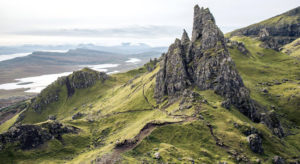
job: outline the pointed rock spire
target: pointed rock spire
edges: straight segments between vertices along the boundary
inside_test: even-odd
[[[194,8],[194,17],[193,28],[192,37],[192,41],[196,41],[198,39],[202,36],[202,32],[205,24],[207,24],[207,22],[211,22],[211,23],[215,24],[215,20],[213,16],[210,12],[208,8],[204,9],[203,6],[201,9],[197,4]]]
[[[185,44],[189,44],[190,40],[188,35],[185,29],[184,28],[181,40],[181,43],[185,45]]]
[[[206,50],[204,49],[209,49],[214,47],[217,45],[218,41],[221,41],[224,45],[224,36],[223,34],[216,24],[215,20],[213,16],[208,8],[204,9],[205,8],[200,8],[197,4],[194,8],[194,19],[192,37],[192,42],[196,42],[196,41],[200,40],[202,44],[201,47],[197,47]]]
[[[202,90],[212,89],[219,95],[223,96],[231,104],[240,109],[240,111],[254,121],[257,122],[259,117],[256,111],[256,108],[247,89],[244,85],[242,79],[234,66],[234,63],[231,59],[224,40],[224,36],[215,23],[215,19],[208,9],[201,8],[197,5],[194,9],[194,25],[193,29],[192,40],[189,41],[186,31],[183,32],[182,40],[176,39],[175,43],[170,46],[168,53],[164,56],[163,63],[157,77],[155,94],[158,99],[162,98],[165,94],[171,97],[175,97],[190,85],[196,86]]]
[[[261,122],[261,116],[257,109],[261,108],[251,99],[249,90],[245,86],[241,77],[238,73],[226,47],[224,36],[215,23],[215,19],[214,18],[208,9],[201,8],[197,5],[195,7],[194,24],[192,36],[192,40],[188,43],[188,37],[186,32],[184,32],[181,40],[176,39],[175,43],[170,46],[168,51],[162,58],[160,69],[156,77],[155,97],[159,103],[163,100],[164,96],[168,96],[169,100],[173,100],[181,96],[183,92],[190,87],[196,87],[201,90],[214,90],[215,93],[225,98],[224,107],[232,105],[239,109],[239,111],[255,122]],[[280,131],[280,123],[276,124],[266,124],[271,128],[277,128],[276,131]],[[266,116],[268,120],[273,120]],[[184,44],[185,42],[190,44]]]

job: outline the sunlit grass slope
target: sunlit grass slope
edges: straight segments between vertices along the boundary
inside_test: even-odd
[[[191,102],[189,108],[180,109],[183,97],[174,102],[170,102],[166,99],[163,103],[157,105],[154,98],[155,76],[160,66],[150,72],[144,67],[124,73],[114,74],[107,80],[103,82],[97,82],[94,86],[84,89],[76,89],[74,95],[70,97],[67,96],[67,87],[50,86],[49,93],[54,89],[59,89],[59,101],[52,103],[41,111],[36,112],[32,109],[27,109],[24,113],[23,124],[39,124],[47,120],[49,115],[56,115],[58,121],[81,129],[80,134],[65,134],[62,141],[55,139],[51,140],[37,149],[24,151],[15,149],[14,145],[9,145],[5,150],[0,152],[0,157],[3,162],[8,163],[88,163],[97,159],[114,153],[116,144],[133,138],[138,135],[145,125],[151,122],[159,123],[168,122],[172,124],[157,127],[134,148],[119,154],[122,163],[175,163],[215,163],[219,162],[236,163],[238,159],[244,159],[255,163],[258,159],[264,163],[271,163],[271,158],[275,155],[279,155],[291,161],[300,154],[300,131],[296,127],[300,125],[299,99],[300,65],[298,61],[286,54],[261,48],[257,40],[246,37],[235,37],[231,39],[242,42],[251,53],[244,55],[235,48],[229,48],[231,56],[235,62],[237,68],[243,79],[246,86],[250,89],[252,98],[270,110],[275,110],[280,114],[282,122],[289,132],[293,134],[281,139],[273,135],[265,125],[254,123],[235,109],[227,110],[220,106],[224,98],[217,95],[211,90],[201,91],[196,88],[189,88],[200,95],[196,102]],[[242,131],[252,127],[258,129],[263,135],[262,142],[264,154],[260,155],[254,153],[250,150],[248,140]],[[72,119],[72,116],[79,112],[84,115],[78,119]],[[160,152],[160,159],[154,159],[154,154]],[[268,92],[261,92],[264,88]]]

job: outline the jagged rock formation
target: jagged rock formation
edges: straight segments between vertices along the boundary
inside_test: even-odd
[[[68,97],[70,97],[75,93],[75,89],[79,89],[86,88],[93,86],[97,81],[101,81],[103,82],[109,78],[109,77],[106,73],[102,72],[98,72],[87,68],[85,68],[82,70],[73,72],[71,75],[63,77],[60,78],[45,89],[34,99],[33,100],[31,106],[35,111],[41,111],[46,105],[59,100],[59,93],[60,93],[63,86],[66,86],[68,95]]]
[[[11,143],[15,143],[19,144],[20,148],[24,150],[35,148],[41,145],[52,138],[61,139],[61,135],[67,133],[77,133],[79,129],[69,126],[65,126],[60,123],[56,122],[49,122],[47,123],[40,125],[42,126],[34,125],[21,125],[10,128],[8,132],[1,134],[0,135],[0,150],[4,148],[6,144]]]
[[[275,50],[279,51],[282,46],[291,42],[300,37],[300,7],[298,7],[294,9],[282,14],[256,24],[237,30],[233,31],[231,34],[231,36],[239,35],[243,35],[252,37],[256,37],[263,42],[262,46],[266,48],[271,48]]]
[[[189,39],[185,30],[181,40],[176,39],[175,43],[170,46],[168,52],[162,56],[161,68],[157,76],[155,95],[158,101],[162,100],[163,96],[167,95],[170,97],[176,97],[180,95],[183,90],[190,86],[196,86],[203,90],[212,89],[219,95],[225,97],[227,102],[235,106],[244,114],[257,123],[259,120],[259,115],[256,111],[256,108],[253,101],[250,99],[249,92],[245,87],[241,78],[235,68],[235,65],[228,53],[223,33],[220,30],[215,23],[215,20],[209,10],[195,6],[193,32],[191,42]]]
[[[228,108],[232,105],[236,107],[242,113],[255,122],[259,122],[263,121],[277,136],[282,137],[284,134],[279,121],[275,116],[270,117],[267,113],[262,116],[260,110],[264,111],[264,109],[250,98],[249,90],[245,87],[242,79],[238,73],[227,49],[226,42],[223,34],[215,23],[215,20],[209,9],[199,8],[199,6],[195,6],[194,11],[194,22],[192,35],[192,39],[190,40],[185,30],[180,41],[178,38],[169,48],[168,52],[162,55],[160,70],[157,75],[156,80],[155,97],[160,104],[167,95],[170,101],[174,100],[184,93],[182,92],[189,87],[196,87],[202,90],[212,89],[217,94],[225,98],[225,100],[222,104],[223,107]]]

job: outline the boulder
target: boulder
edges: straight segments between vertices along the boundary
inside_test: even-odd
[[[285,164],[285,161],[282,157],[278,156],[274,156],[272,160],[273,164]]]
[[[26,150],[36,148],[41,145],[43,144],[47,141],[54,138],[59,139],[61,139],[61,135],[67,133],[76,133],[80,130],[79,129],[74,127],[69,126],[65,126],[60,123],[56,122],[48,122],[39,126],[37,125],[24,125],[14,126],[11,128],[6,132],[2,134],[0,134],[0,144],[2,148],[3,149],[6,144],[11,143],[17,143],[19,147],[23,150]]]
[[[49,115],[48,118],[50,120],[56,120],[56,116],[54,115]]]
[[[80,112],[77,113],[71,117],[73,118],[71,119],[75,120],[80,118],[84,115]]]
[[[249,144],[250,148],[254,153],[263,154],[264,150],[263,152],[262,143],[262,138],[257,134],[252,134],[248,136],[247,137]]]
[[[155,152],[154,155],[155,160],[156,159],[160,159],[161,157],[159,152]]]

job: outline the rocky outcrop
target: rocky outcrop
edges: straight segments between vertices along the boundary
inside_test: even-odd
[[[163,55],[162,65],[157,77],[156,93],[156,97],[157,97],[159,101],[164,95],[177,96],[182,91],[190,84],[189,79],[184,61],[184,56],[181,55],[184,54],[184,50],[179,39],[176,39],[175,43],[171,45],[168,51],[168,53]]]
[[[249,143],[250,149],[254,152],[259,154],[263,154],[262,141],[262,139],[260,135],[258,134],[252,134],[248,136],[247,137]]]
[[[274,156],[272,160],[272,163],[275,164],[285,164],[286,163],[284,159],[282,157],[278,156]]]
[[[106,73],[102,72],[93,71],[93,70],[86,68],[82,69],[84,70],[74,72],[69,76],[63,78],[59,80],[59,82],[61,85],[66,84],[68,88],[69,94],[71,95],[74,89],[76,89],[87,88],[92,86],[98,81],[102,81],[102,82],[108,79],[108,75]]]
[[[101,81],[103,82],[109,78],[109,77],[106,73],[102,72],[98,72],[87,68],[85,68],[82,70],[73,72],[71,75],[59,78],[40,93],[36,98],[32,100],[31,106],[34,110],[38,112],[42,110],[44,107],[53,102],[55,102],[59,100],[59,95],[65,85],[67,89],[68,98],[69,97],[70,97],[74,94],[76,89],[80,89],[87,88],[93,86],[96,82]]]
[[[237,123],[234,123],[234,127],[238,129],[246,136],[247,136],[247,141],[248,139],[250,149],[255,153],[262,154],[264,153],[263,146],[262,148],[263,140],[263,136],[261,132],[257,129],[252,126],[248,126],[243,124],[241,125]]]
[[[231,48],[235,48],[236,47],[242,54],[247,55],[251,53],[249,51],[242,42],[233,41],[228,39],[226,39],[227,47]]]
[[[61,139],[61,135],[67,133],[76,133],[80,130],[79,129],[69,126],[65,126],[60,123],[56,122],[50,122],[46,123],[41,125],[42,126],[34,125],[23,125],[15,126],[9,129],[6,133],[0,134],[0,150],[5,148],[5,145],[9,143],[13,143],[18,144],[19,147],[24,150],[36,148],[44,143],[49,140],[55,138],[60,140]]]
[[[291,42],[300,37],[300,7],[298,7],[294,9],[282,14],[269,19],[259,23],[244,28],[231,32],[231,36],[239,35],[243,35],[252,37],[256,37],[264,43],[260,46],[262,46],[266,48],[270,48],[279,51],[282,46]]]
[[[242,80],[238,73],[226,47],[225,39],[223,34],[217,26],[214,18],[208,9],[199,8],[199,6],[195,6],[194,11],[194,21],[192,37],[190,42],[186,32],[183,33],[182,40],[176,39],[175,43],[170,46],[168,52],[162,56],[161,68],[157,75],[155,92],[155,96],[158,101],[162,100],[163,97],[167,95],[171,98],[175,98],[179,96],[183,90],[190,86],[196,86],[202,90],[212,89],[217,94],[225,97],[227,102],[237,107],[244,114],[254,121],[259,122],[259,116],[253,102],[250,98],[248,89],[244,85]]]
[[[274,134],[280,138],[284,137],[285,135],[285,134],[282,127],[279,119],[274,110],[264,113],[261,114],[261,122],[263,123],[272,130],[273,134]]]
[[[242,113],[255,122],[260,122],[264,119],[268,127],[273,130],[274,134],[281,136],[283,133],[279,121],[275,119],[271,118],[269,114],[261,116],[261,111],[265,111],[263,107],[262,107],[251,99],[249,91],[245,86],[241,77],[238,73],[227,49],[226,40],[223,34],[217,26],[214,18],[209,9],[199,8],[199,6],[195,6],[194,11],[194,23],[191,41],[184,30],[181,40],[176,39],[174,43],[169,47],[168,52],[162,55],[160,64],[160,68],[156,78],[155,97],[158,103],[162,102],[167,96],[170,103],[182,95],[184,90],[190,87],[196,87],[201,90],[214,90],[215,93],[225,98],[225,100],[222,104],[223,107],[230,108],[232,104]],[[245,47],[238,43],[236,43],[244,53],[248,53],[248,51]],[[279,133],[275,133],[275,131],[279,131]]]
[[[77,113],[71,117],[73,118],[71,119],[75,120],[80,118],[84,115],[80,112]]]

